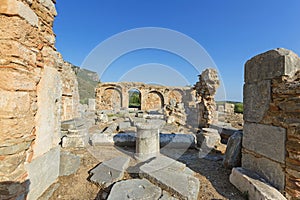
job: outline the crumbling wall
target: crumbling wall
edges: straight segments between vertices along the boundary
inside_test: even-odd
[[[214,97],[220,84],[217,71],[214,69],[205,69],[199,76],[199,81],[195,84],[194,88],[196,91],[197,110],[199,110],[199,118],[198,116],[199,123],[199,127],[203,128],[208,126],[213,123],[214,118],[216,110],[216,105]]]
[[[214,69],[205,69],[199,77],[199,82],[197,82],[194,88],[188,87],[172,87],[146,84],[142,83],[134,82],[106,83],[100,83],[96,89],[96,110],[113,110],[117,111],[122,108],[126,110],[129,106],[129,91],[133,89],[140,91],[141,103],[141,111],[160,111],[165,113],[168,122],[175,123],[185,126],[185,125],[196,128],[201,127],[208,127],[213,122],[213,118],[215,114],[215,106],[216,108],[214,97],[219,86],[219,81],[217,71]]]
[[[63,62],[62,68],[61,68],[62,88],[62,103],[61,120],[63,121],[73,119],[79,117],[80,117],[78,109],[79,107],[79,96],[78,83],[77,78],[75,72],[72,67],[73,65],[67,62]]]
[[[246,63],[245,68],[244,103],[244,118],[245,122],[244,127],[242,167],[257,172],[280,191],[285,194],[288,199],[300,198],[300,128],[300,70],[300,58],[294,53],[285,49],[275,49],[259,55],[251,59]]]
[[[27,199],[36,199],[57,179],[59,172],[59,168],[60,150],[59,146],[60,136],[60,121],[61,101],[62,91],[60,71],[62,64],[54,46],[55,38],[52,28],[56,10],[54,5],[55,1],[49,0],[0,0],[0,113],[0,181],[1,188],[0,195],[0,199],[23,199],[27,195]]]

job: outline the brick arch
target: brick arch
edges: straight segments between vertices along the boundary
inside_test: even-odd
[[[164,98],[163,94],[158,91],[153,90],[149,92],[148,92],[143,99],[143,106],[144,110],[150,111],[153,110],[159,110],[163,108],[165,103],[164,102]]]
[[[121,108],[123,104],[122,101],[123,101],[123,97],[121,88],[116,86],[109,86],[111,87],[106,87],[103,91],[101,95],[101,99],[100,103],[103,110],[117,110]]]

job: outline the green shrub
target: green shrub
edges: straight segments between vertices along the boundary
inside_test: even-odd
[[[133,92],[128,95],[130,95],[129,98],[129,107],[139,107],[141,106],[140,97],[140,93],[136,91]]]
[[[243,103],[236,103],[234,109],[235,113],[243,113]]]

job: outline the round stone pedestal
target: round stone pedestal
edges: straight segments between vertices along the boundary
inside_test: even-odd
[[[144,161],[157,156],[160,154],[159,129],[161,125],[162,124],[157,124],[149,122],[145,123],[140,123],[136,124],[137,129],[136,142],[136,149],[135,158],[139,161]]]

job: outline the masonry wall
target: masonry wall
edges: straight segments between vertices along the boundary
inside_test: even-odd
[[[117,111],[123,108],[127,109],[129,106],[129,91],[133,89],[140,91],[141,101],[141,111],[164,111],[165,115],[168,117],[172,116],[177,124],[186,125],[197,128],[200,127],[207,127],[213,123],[216,110],[216,106],[214,97],[219,86],[219,80],[217,71],[214,69],[206,69],[199,76],[199,80],[194,87],[176,87],[153,85],[135,82],[105,83],[100,83],[96,89],[96,110],[113,110]],[[174,121],[173,119],[167,121]]]
[[[280,191],[289,199],[296,199],[300,198],[300,128],[300,70],[300,58],[294,53],[285,49],[275,49],[259,55],[251,59],[246,63],[245,68],[244,103],[244,131],[243,144],[242,167],[257,172]]]
[[[29,199],[36,199],[58,178],[59,168],[60,150],[59,146],[60,136],[61,103],[62,89],[61,74],[62,60],[54,47],[55,37],[52,28],[54,19],[56,12],[54,5],[55,1],[47,0],[0,0],[0,187],[0,199],[22,199],[26,197]]]
[[[77,78],[75,72],[72,67],[73,65],[67,62],[63,62],[63,64],[60,72],[62,81],[62,95],[61,120],[64,121],[80,117],[79,110],[78,112],[79,104],[79,96],[78,83]]]

